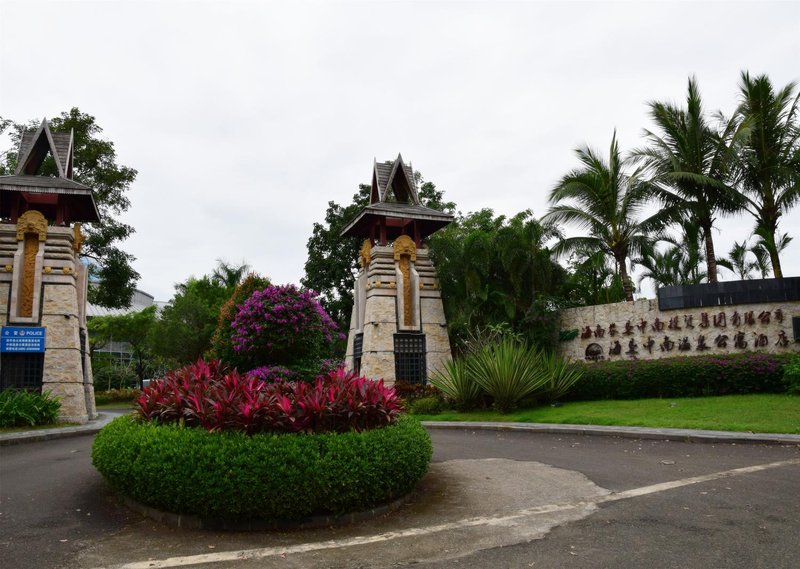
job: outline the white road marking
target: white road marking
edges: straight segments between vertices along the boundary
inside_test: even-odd
[[[529,517],[579,508],[594,507],[599,504],[638,497],[661,492],[681,487],[780,467],[800,464],[800,459],[787,460],[717,472],[711,474],[651,485],[597,497],[589,500],[566,504],[553,504],[519,510],[509,515],[467,518],[462,520],[419,528],[413,528],[370,536],[362,536],[340,540],[333,540],[290,546],[261,548],[166,558],[161,560],[153,560],[134,562],[111,566],[105,569],[158,569],[256,559],[284,555],[371,544],[407,537],[414,537],[447,531],[479,526],[497,526],[514,525],[516,520]]]

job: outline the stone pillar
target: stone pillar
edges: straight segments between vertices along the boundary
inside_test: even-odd
[[[346,352],[346,366],[369,378],[382,379],[390,385],[396,381],[395,354],[395,333],[423,334],[426,350],[424,357],[427,377],[450,358],[450,347],[442,301],[435,270],[425,249],[417,249],[410,237],[402,236],[390,246],[370,246],[368,239],[361,250],[361,269],[356,280],[353,308]],[[362,348],[360,359],[356,351],[359,336]]]
[[[51,392],[61,400],[61,421],[83,423],[96,416],[93,387],[86,329],[86,309],[87,274],[78,257],[81,238],[79,229],[42,225],[39,212],[30,211],[20,217],[18,225],[0,224],[0,301],[2,305],[0,319],[2,325],[25,326],[40,326],[45,328],[45,346],[42,390]],[[42,237],[35,255],[25,253],[32,250],[31,239],[25,239],[35,231]],[[32,278],[33,288],[27,287]]]

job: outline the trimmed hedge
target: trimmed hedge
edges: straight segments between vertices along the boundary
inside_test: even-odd
[[[299,520],[314,514],[359,511],[390,501],[410,492],[425,473],[433,452],[430,437],[418,421],[406,416],[394,425],[363,432],[307,434],[258,434],[250,436],[237,432],[208,432],[202,429],[140,422],[132,415],[114,420],[97,435],[92,450],[93,464],[115,490],[141,503],[164,511],[220,519]]]
[[[601,362],[590,364],[578,364],[583,370],[582,378],[572,387],[566,398],[571,400],[634,399],[668,397],[686,397],[760,393],[782,393],[787,389],[783,381],[783,369],[791,357],[787,354],[770,354],[749,352],[722,356],[706,356],[678,357],[653,360],[636,360]]]

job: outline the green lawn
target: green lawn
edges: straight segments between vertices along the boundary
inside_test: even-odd
[[[580,424],[669,428],[706,429],[712,430],[800,434],[800,397],[784,395],[763,395],[736,395],[719,397],[571,402],[559,407],[544,406],[516,411],[503,415],[493,411],[476,411],[464,413],[444,412],[438,415],[417,415],[421,420],[440,421],[497,421]]]

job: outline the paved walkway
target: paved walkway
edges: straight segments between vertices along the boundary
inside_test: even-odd
[[[800,444],[800,435],[773,433],[734,432],[724,431],[635,427],[505,422],[465,422],[427,421],[423,423],[426,428],[443,429],[506,431],[517,431],[552,434],[610,436],[628,438],[693,442],[722,443],[791,444]],[[83,425],[0,434],[0,446],[92,434],[96,433],[112,420],[125,413],[122,411],[103,411],[98,418]]]

